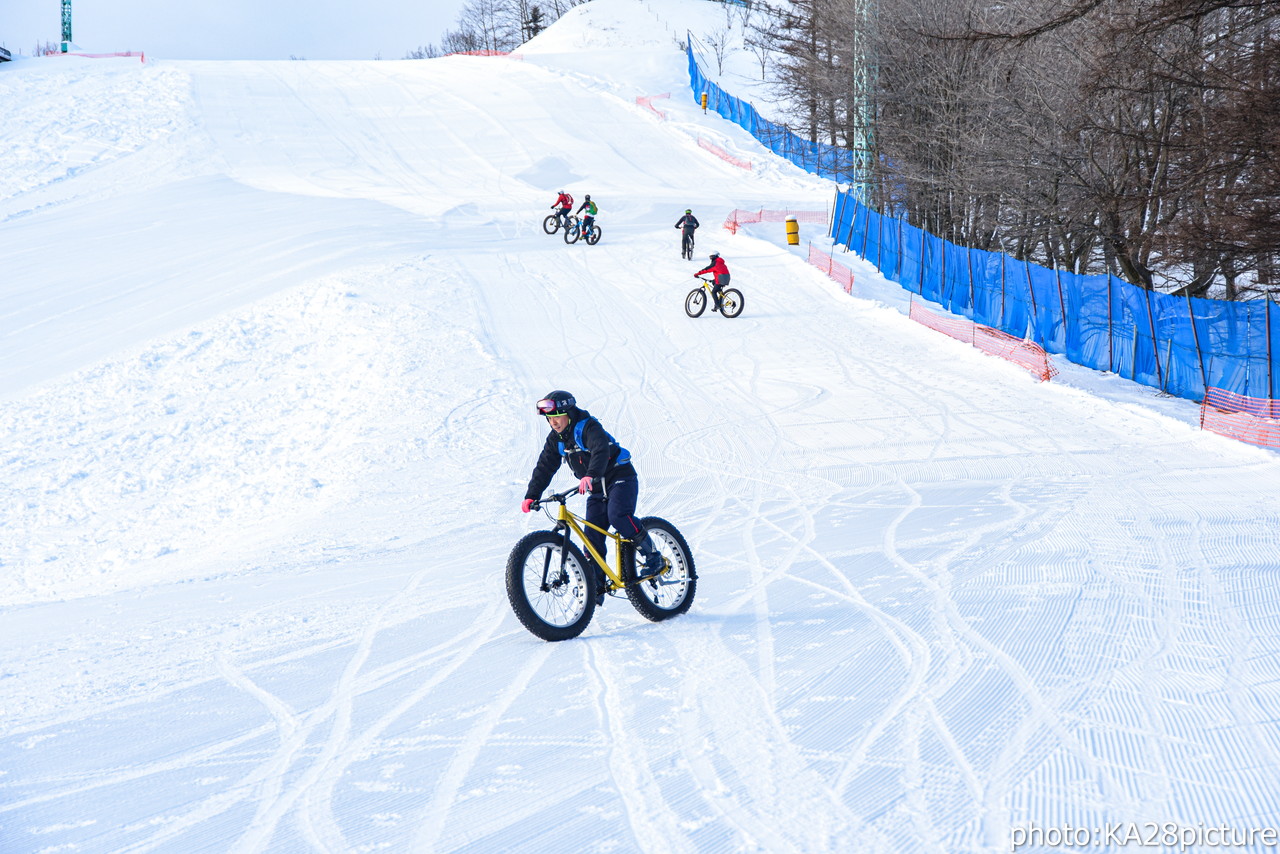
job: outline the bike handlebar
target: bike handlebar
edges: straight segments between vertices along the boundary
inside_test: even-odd
[[[579,485],[574,485],[563,492],[550,494],[534,501],[530,509],[541,510],[543,503],[555,501],[563,505],[571,495],[579,493]]]

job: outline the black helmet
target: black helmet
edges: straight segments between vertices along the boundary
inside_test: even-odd
[[[563,390],[553,390],[537,402],[536,406],[539,414],[544,416],[563,415],[569,414],[569,410],[576,406],[576,400],[572,394]]]
[[[589,201],[591,200],[591,196],[588,194],[586,194],[584,198],[585,201]]]

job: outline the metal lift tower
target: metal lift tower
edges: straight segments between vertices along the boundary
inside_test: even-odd
[[[853,96],[848,118],[850,125],[846,143],[853,153],[853,169],[850,177],[851,189],[858,199],[870,208],[876,209],[873,190],[877,162],[875,124],[875,92],[878,67],[877,42],[878,0],[858,0],[852,48],[853,84]]]
[[[72,21],[71,0],[61,0],[61,27],[62,31],[61,52],[68,53],[72,41]]]

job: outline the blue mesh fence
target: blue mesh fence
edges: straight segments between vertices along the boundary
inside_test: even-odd
[[[960,316],[1030,341],[1079,365],[1113,373],[1181,397],[1201,401],[1208,386],[1255,398],[1275,398],[1280,379],[1280,311],[1271,301],[1230,302],[1175,296],[1147,290],[1110,275],[1079,275],[1020,261],[1006,255],[959,247],[900,220],[871,211],[848,192],[838,194],[831,229],[831,238],[875,265],[887,278]],[[692,93],[696,104],[706,92],[709,110],[743,127],[770,150],[808,172],[836,180],[848,180],[855,165],[849,150],[805,140],[781,125],[762,118],[751,104],[728,94],[704,75],[694,55],[691,37],[687,52]]]
[[[1280,371],[1280,308],[1270,301],[1231,302],[1176,296],[1150,291],[1109,275],[1080,275],[1017,260],[1008,255],[963,247],[940,239],[902,221],[876,214],[847,192],[839,194],[831,231],[833,239],[877,266],[887,278],[960,316],[1033,342],[1080,365],[1116,374],[1174,395],[1199,401],[1209,386],[1256,398],[1274,398]]]
[[[846,180],[853,174],[854,156],[849,150],[827,144],[811,142],[795,134],[785,126],[762,118],[750,103],[730,95],[703,74],[694,54],[691,36],[687,43],[687,51],[691,89],[695,103],[699,103],[703,94],[707,94],[707,109],[744,128],[771,151],[809,172],[837,180]]]

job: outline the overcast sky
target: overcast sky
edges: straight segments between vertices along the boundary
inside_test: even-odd
[[[445,31],[453,28],[463,0],[182,0],[73,0],[73,42],[86,52],[141,51],[160,59],[288,59],[292,56],[319,59],[398,59],[414,48],[438,42]],[[14,53],[31,54],[36,43],[61,41],[61,0],[0,0],[0,43]]]

